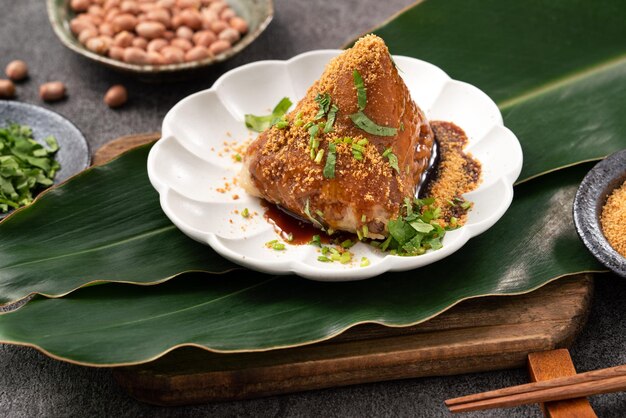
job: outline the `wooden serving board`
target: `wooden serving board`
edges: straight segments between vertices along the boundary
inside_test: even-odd
[[[297,348],[254,353],[218,354],[191,347],[178,349],[151,363],[115,369],[114,375],[119,384],[132,396],[141,401],[161,405],[182,405],[215,401],[241,399],[369,382],[428,376],[448,375],[526,366],[527,354],[569,346],[586,321],[593,291],[593,278],[589,275],[579,275],[553,282],[529,294],[505,297],[489,297],[465,301],[425,323],[413,327],[391,328],[375,325],[360,325],[329,341]],[[94,164],[101,164],[130,148],[157,139],[159,134],[145,134],[121,138],[103,146],[94,157]]]

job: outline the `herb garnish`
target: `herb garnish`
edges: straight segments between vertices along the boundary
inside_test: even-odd
[[[399,174],[400,174],[400,172],[398,164],[398,159],[396,155],[392,152],[392,148],[390,147],[383,152],[382,156],[387,158],[391,167]]]
[[[351,148],[353,157],[360,162],[363,158],[363,154],[365,151],[365,147],[368,143],[368,140],[364,138],[356,142],[357,143],[352,143]]]
[[[288,97],[284,97],[275,107],[270,115],[259,116],[248,114],[245,115],[245,123],[248,128],[257,132],[261,132],[281,121],[287,122],[283,117],[291,106],[292,102]],[[281,123],[282,129],[288,125]]]
[[[323,176],[328,179],[333,179],[335,176],[336,154],[336,146],[334,142],[329,142],[328,149],[328,154],[326,159],[326,163],[323,172]]]
[[[385,252],[388,248],[397,255],[406,256],[411,256],[424,254],[429,249],[437,250],[442,247],[441,241],[444,236],[446,231],[439,221],[441,214],[440,208],[433,206],[434,202],[434,198],[429,198],[425,199],[414,199],[411,203],[410,199],[405,199],[405,204],[403,207],[405,214],[397,219],[388,221],[389,237],[379,247]]]
[[[331,96],[327,93],[322,94],[318,93],[314,100],[319,104],[319,108],[318,112],[314,118],[314,120],[318,120],[324,117],[328,112],[330,107],[331,101]]]
[[[358,111],[362,111],[365,109],[367,101],[366,90],[363,80],[359,72],[355,69],[353,72],[353,77],[355,88],[357,91]]]
[[[311,215],[310,208],[310,201],[308,197],[307,199],[303,210],[305,214],[313,224],[317,225],[320,229],[324,230],[324,228],[322,224],[316,219]]]
[[[371,134],[379,136],[395,136],[397,132],[396,128],[382,126],[378,125],[367,117],[362,111],[358,112],[350,115],[349,116],[355,125],[364,131]]]
[[[49,148],[46,148],[34,140],[31,128],[17,124],[10,124],[4,128],[0,128],[0,212],[6,212],[11,208],[16,208],[32,203],[33,195],[36,191],[52,185],[56,172],[60,169],[60,165],[53,157],[59,148],[56,140],[52,135],[44,139]]]
[[[273,240],[266,243],[265,242],[265,247],[270,248],[276,251],[282,251],[286,249],[285,244],[278,242],[278,240]]]
[[[333,104],[330,109],[327,116],[327,121],[324,128],[324,133],[328,133],[333,131],[333,126],[336,118],[336,114],[339,109],[336,105]]]
[[[366,106],[367,99],[365,86],[362,78],[359,72],[355,69],[353,73],[354,84],[357,91],[358,112],[350,115],[349,116],[356,126],[368,133],[379,136],[395,136],[397,132],[396,128],[382,126],[378,125],[374,122],[366,115],[363,112]]]

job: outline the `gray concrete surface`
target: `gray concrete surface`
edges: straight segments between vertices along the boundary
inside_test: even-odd
[[[208,87],[224,72],[245,63],[262,59],[284,59],[307,50],[339,47],[346,41],[369,29],[412,2],[411,0],[359,1],[326,0],[314,1],[277,0],[275,20],[255,44],[231,61],[217,66],[199,78],[176,84],[143,84],[123,75],[113,73],[74,54],[59,43],[48,24],[43,0],[0,0],[0,69],[12,59],[19,58],[28,62],[31,69],[31,80],[18,86],[19,100],[42,105],[37,96],[37,86],[43,81],[58,79],[67,82],[70,97],[63,102],[46,106],[68,117],[85,133],[93,150],[113,138],[128,134],[158,130],[162,119],[169,108],[186,95]],[[0,345],[0,416],[17,417],[48,416],[52,417],[79,416],[147,416],[168,417],[191,416],[309,416],[321,417],[346,416],[409,416],[426,417],[449,416],[442,403],[445,398],[522,383],[528,379],[525,370],[512,370],[450,377],[426,378],[363,385],[266,398],[242,402],[231,402],[180,408],[160,408],[142,404],[130,398],[117,386],[108,370],[84,368],[52,360],[30,348]],[[599,276],[592,312],[588,324],[572,348],[572,355],[579,371],[583,371],[626,363],[626,281],[610,275]],[[600,417],[617,417],[626,414],[626,394],[595,396],[591,402]],[[132,99],[121,111],[111,111],[102,104],[103,93],[110,85],[121,82],[128,87]],[[468,414],[477,417],[517,417],[542,416],[536,405],[505,410]]]

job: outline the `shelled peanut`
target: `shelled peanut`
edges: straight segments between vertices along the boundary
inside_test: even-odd
[[[129,63],[159,65],[172,64],[200,60],[228,51],[248,30],[248,25],[224,0],[71,0],[70,6],[77,16],[70,21],[70,29],[80,42],[88,49],[98,54]]]

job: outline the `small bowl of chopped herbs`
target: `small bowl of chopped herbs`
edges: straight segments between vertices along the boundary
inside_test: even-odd
[[[90,162],[90,154],[86,140],[78,128],[59,114],[34,105],[10,101],[0,101],[0,219],[14,210],[30,204],[39,193],[51,186],[59,183],[89,166]]]

